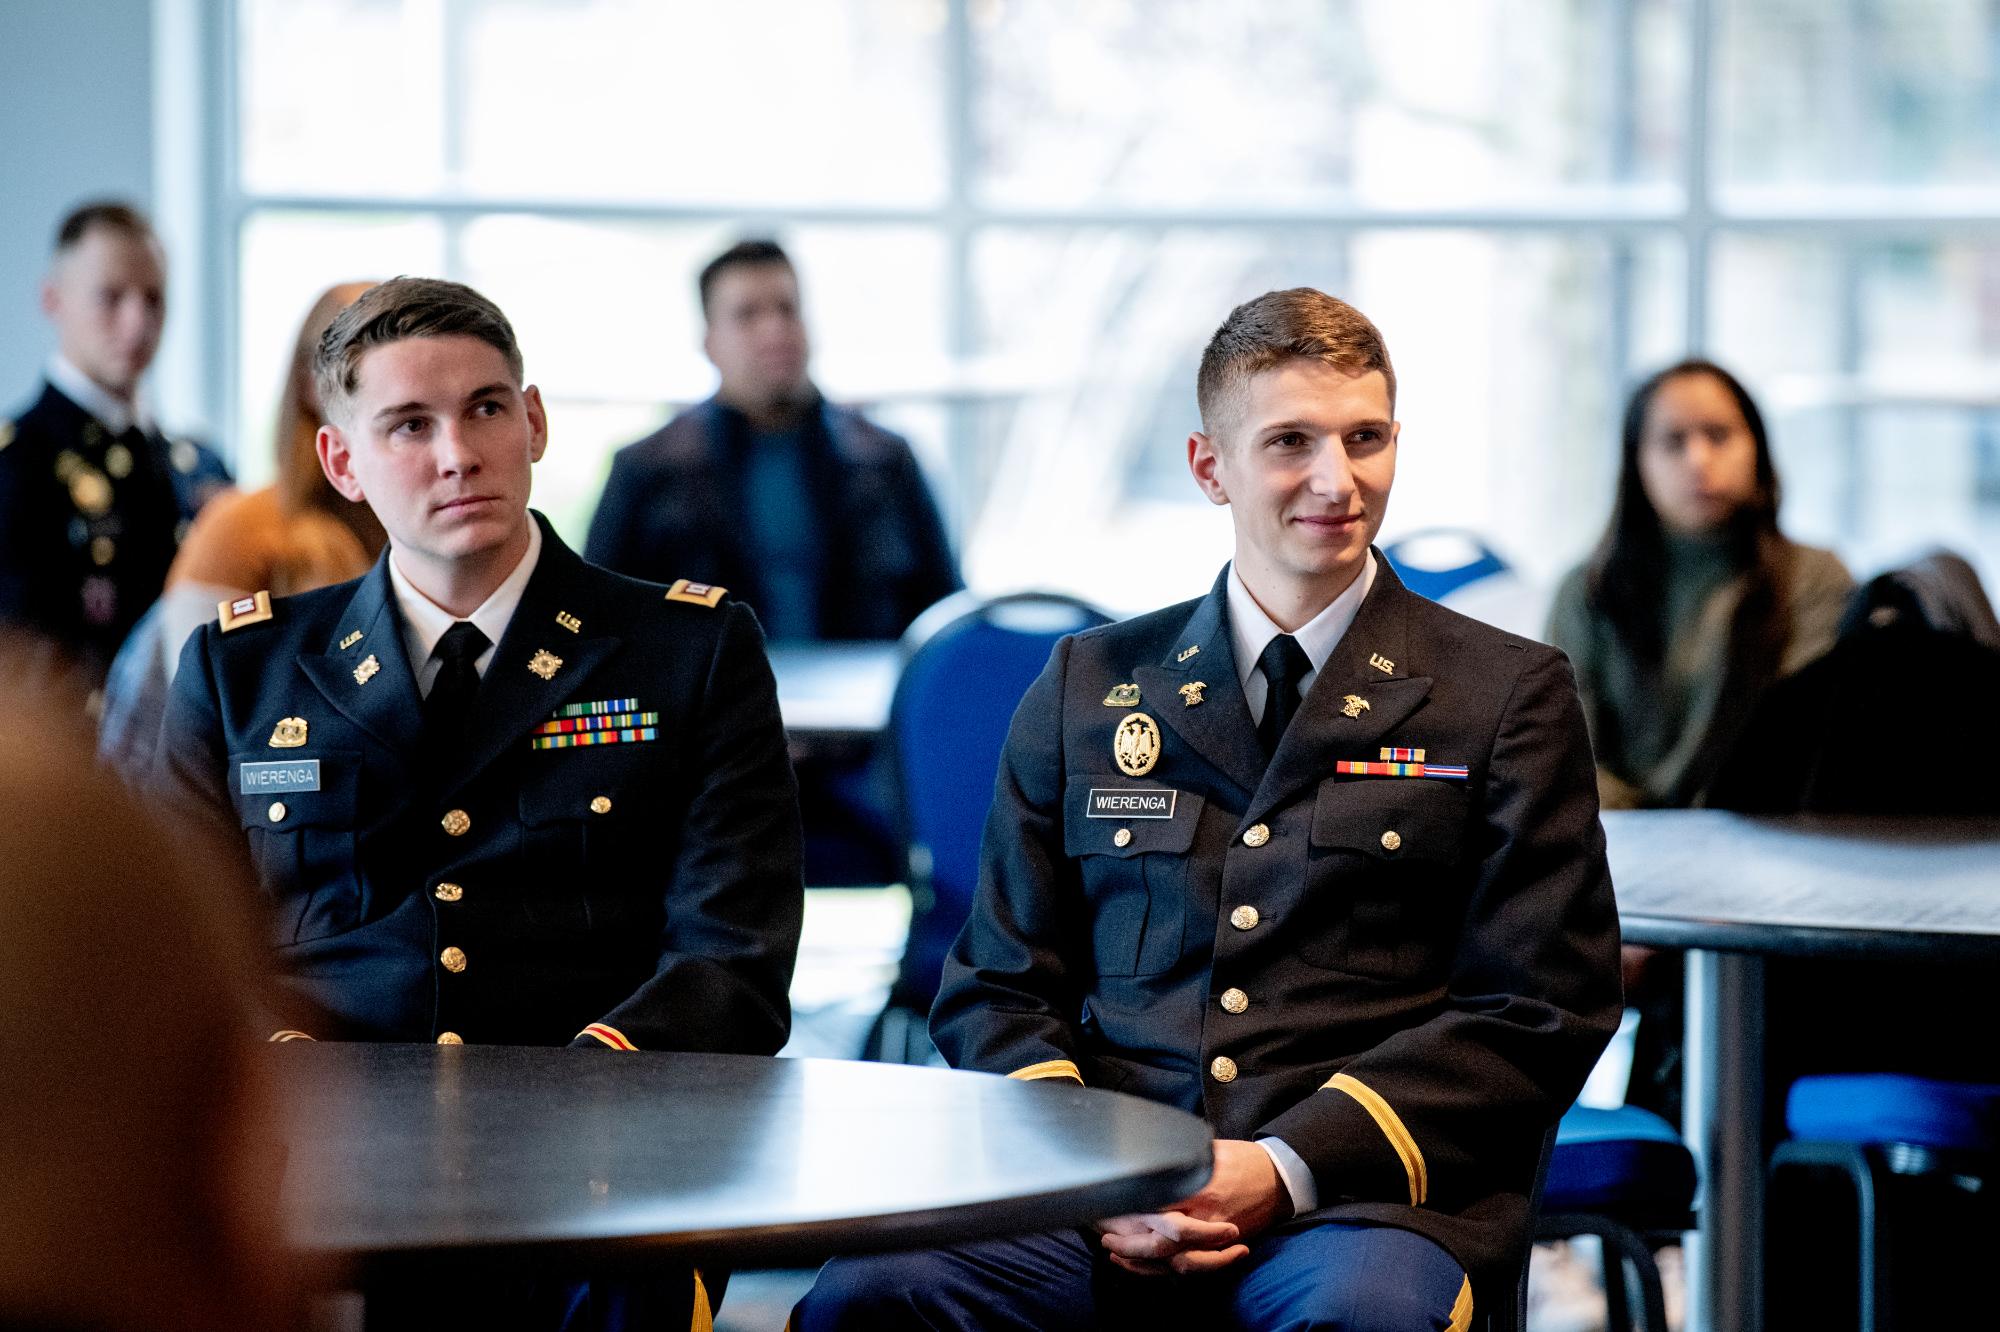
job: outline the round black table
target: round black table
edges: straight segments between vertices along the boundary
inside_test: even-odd
[[[1605,813],[1603,821],[1625,940],[1688,951],[1684,1110],[1687,1138],[1701,1166],[1700,1231],[1689,1238],[1688,1329],[1757,1331],[1762,1325],[1764,955],[2000,960],[2000,821],[1799,817],[1761,818],[1704,810]]]
[[[1074,1224],[1165,1204],[1197,1190],[1211,1171],[1211,1131],[1195,1116],[1115,1093],[935,1069],[818,1060],[508,1047],[289,1043],[271,1048],[286,1102],[286,1209],[292,1240],[307,1254],[365,1274],[409,1263],[522,1263],[603,1273],[668,1256],[738,1268],[809,1265],[833,1254],[925,1245]]]

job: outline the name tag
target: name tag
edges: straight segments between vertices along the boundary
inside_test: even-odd
[[[1178,792],[1174,790],[1135,788],[1091,788],[1088,793],[1086,817],[1096,819],[1173,819]]]
[[[284,762],[241,763],[239,770],[240,791],[245,794],[285,792],[310,792],[321,790],[320,759],[308,759]]]

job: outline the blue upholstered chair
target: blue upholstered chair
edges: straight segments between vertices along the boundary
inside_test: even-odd
[[[1929,1183],[1933,1195],[1963,1194],[1969,1199],[2000,1184],[2000,1085],[1952,1082],[1904,1074],[1865,1073],[1809,1075],[1796,1080],[1787,1097],[1786,1122],[1792,1137],[1777,1149],[1770,1164],[1773,1216],[1802,1171],[1842,1178],[1852,1187],[1857,1231],[1855,1256],[1859,1304],[1855,1326],[1866,1332],[1891,1325],[1890,1242],[1899,1229],[1892,1225],[1891,1184],[1894,1177]],[[2000,1208],[1987,1218],[2000,1233]],[[1982,1030],[1970,1039],[1990,1039]]]
[[[979,844],[1004,742],[1015,709],[1062,636],[1109,622],[1109,617],[1089,604],[1056,594],[1029,592],[985,599],[968,592],[945,599],[919,617],[904,637],[906,660],[891,707],[890,730],[913,901],[910,933],[889,1001],[867,1039],[863,1056],[895,1062],[927,1062],[932,1052],[925,1025],[946,954],[965,920],[977,881]]]
[[[1630,1332],[1632,1307],[1626,1279],[1628,1266],[1636,1282],[1645,1332],[1666,1332],[1664,1296],[1652,1248],[1674,1242],[1694,1225],[1691,1210],[1696,1181],[1694,1159],[1677,1132],[1660,1116],[1636,1107],[1601,1109],[1577,1106],[1559,1124],[1536,1234],[1540,1240],[1567,1239],[1586,1234],[1597,1236],[1602,1246],[1608,1332]]]

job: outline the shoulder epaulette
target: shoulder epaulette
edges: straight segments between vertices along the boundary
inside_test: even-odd
[[[713,609],[726,593],[727,588],[679,578],[672,584],[665,596],[666,601],[690,603]]]
[[[252,595],[218,603],[218,611],[220,631],[224,633],[274,618],[270,593],[262,589]]]

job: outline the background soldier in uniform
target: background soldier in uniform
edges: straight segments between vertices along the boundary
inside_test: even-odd
[[[1198,385],[1203,428],[1188,440],[1190,470],[1208,498],[1231,508],[1236,556],[1205,598],[1063,640],[1015,716],[987,825],[978,901],[946,967],[931,1031],[954,1066],[1125,1091],[1202,1114],[1216,1129],[1215,1172],[1205,1189],[1159,1214],[1108,1219],[1097,1227],[923,1253],[833,1262],[799,1310],[798,1328],[1183,1326],[1464,1330],[1481,1302],[1511,1298],[1541,1141],[1570,1102],[1619,1018],[1618,936],[1585,730],[1567,663],[1557,652],[1459,616],[1405,590],[1371,547],[1394,480],[1394,372],[1378,332],[1357,310],[1313,290],[1269,293],[1234,310],[1205,351]],[[1139,819],[1109,792],[1170,793],[1164,813]]]
[[[0,617],[61,647],[92,688],[99,684],[126,633],[158,596],[185,525],[212,494],[230,481],[217,456],[190,440],[167,440],[147,420],[138,387],[158,348],[165,316],[164,258],[146,219],[126,205],[100,202],[73,211],[61,224],[41,303],[59,338],[39,396],[15,421],[0,421]]]
[[[716,587],[647,584],[586,565],[527,507],[532,467],[546,448],[546,418],[504,315],[477,292],[450,282],[399,278],[364,293],[324,334],[316,369],[328,419],[318,438],[322,463],[341,494],[370,503],[392,544],[364,579],[274,602],[263,592],[231,603],[183,649],[161,759],[171,787],[249,847],[269,895],[278,959],[299,1009],[276,1036],[775,1053],[789,1030],[787,991],[803,911],[796,800],[772,681],[755,618]],[[552,1283],[400,1290],[370,1305],[410,1317],[430,1299],[452,1325],[582,1326],[621,1321],[683,1327],[708,1296],[687,1273],[643,1284],[595,1282],[586,1294]]]

